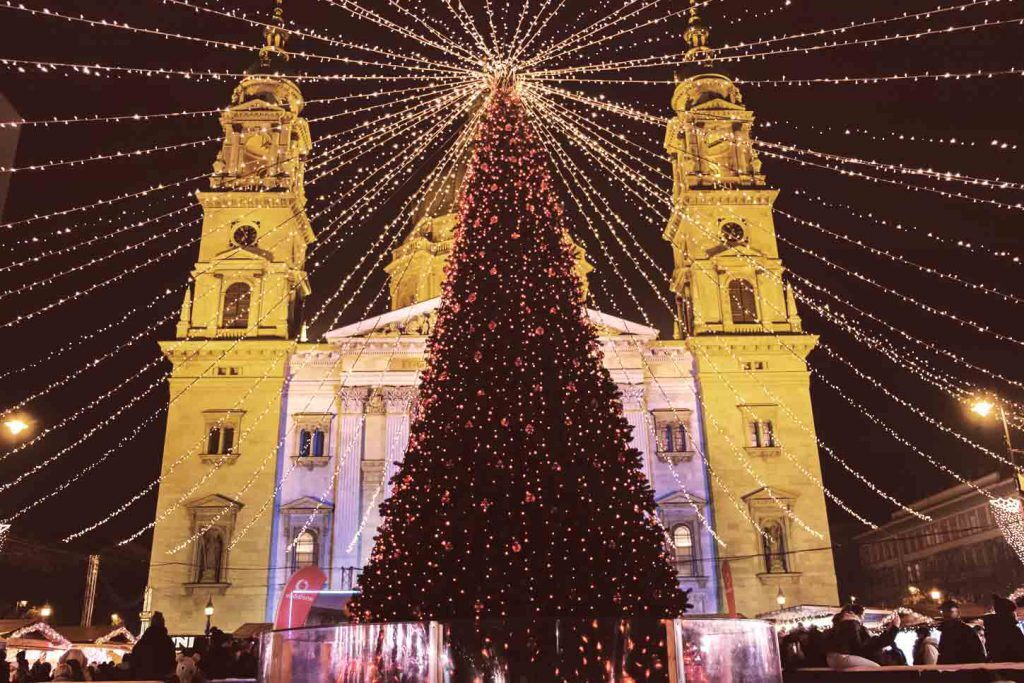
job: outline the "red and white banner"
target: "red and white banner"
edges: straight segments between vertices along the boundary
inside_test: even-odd
[[[294,573],[287,583],[281,597],[278,607],[274,626],[275,630],[298,628],[304,626],[312,608],[320,592],[327,583],[327,575],[317,567],[306,567]]]
[[[737,612],[736,608],[735,593],[730,562],[727,560],[721,564],[721,570],[724,592],[726,603],[726,611],[729,616],[736,616]]]

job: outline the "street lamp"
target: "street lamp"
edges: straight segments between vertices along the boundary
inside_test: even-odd
[[[1017,482],[1018,494],[1024,491],[1024,483],[1017,468],[1016,455],[1023,451],[1013,447],[1010,429],[1004,404],[997,398],[986,396],[979,396],[972,400],[970,407],[971,411],[981,418],[989,418],[994,414],[998,416],[1003,428],[1004,443],[1008,454],[1014,477]]]
[[[208,600],[208,602],[204,609],[206,620],[205,634],[208,635],[211,629],[211,620],[214,613],[214,607],[212,599],[212,595]]]
[[[781,587],[779,587],[778,592],[776,597],[776,601],[779,607],[782,608],[786,605],[787,599]]]
[[[4,426],[12,437],[17,437],[28,430],[30,425],[24,419],[17,417],[12,417],[4,421]]]
[[[934,588],[929,592],[929,596],[933,601],[937,602],[941,601],[943,595],[941,591],[936,588]]]
[[[41,618],[45,620],[51,618],[53,611],[52,607],[48,604],[44,604],[39,611]]]
[[[121,623],[121,619],[118,613],[112,613],[110,616],[111,624],[118,627]]]

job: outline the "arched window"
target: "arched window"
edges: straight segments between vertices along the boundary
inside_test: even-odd
[[[676,559],[678,575],[686,577],[691,577],[695,575],[695,556],[692,530],[690,526],[685,524],[681,524],[673,528],[673,545]]]
[[[729,283],[729,295],[733,324],[752,324],[758,322],[758,318],[755,287],[748,280],[738,279]]]
[[[227,288],[224,298],[222,327],[229,329],[243,329],[248,327],[251,298],[251,287],[245,283],[234,283]]]
[[[314,531],[310,530],[304,530],[296,539],[293,552],[294,556],[293,569],[296,570],[311,566],[317,565],[318,561],[318,548],[317,537]]]

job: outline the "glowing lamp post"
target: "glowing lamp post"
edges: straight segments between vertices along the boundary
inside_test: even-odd
[[[785,607],[787,599],[781,587],[780,587],[777,594],[776,598],[776,602],[780,609]]]
[[[48,620],[52,616],[53,610],[49,604],[45,604],[40,608],[39,613],[40,617],[44,620]]]
[[[1013,474],[1017,484],[1018,496],[1024,489],[1024,482],[1017,468],[1016,455],[1022,451],[1013,447],[1006,411],[1004,405],[998,398],[983,396],[973,400],[970,405],[971,412],[984,419],[988,419],[994,415],[998,416],[1003,428],[1004,441],[1008,455],[1008,459],[1012,466]]]
[[[942,592],[936,588],[934,588],[929,592],[929,596],[933,601],[937,603],[941,601],[943,596]]]
[[[25,434],[30,428],[30,424],[24,417],[18,416],[10,416],[4,420],[3,424],[5,429],[10,437],[17,438]]]
[[[214,614],[214,607],[211,596],[208,600],[208,602],[204,609],[204,613],[206,617],[206,621],[205,632],[208,635],[211,629],[211,621]]]

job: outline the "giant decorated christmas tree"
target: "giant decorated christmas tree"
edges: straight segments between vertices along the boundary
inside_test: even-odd
[[[392,482],[393,494],[382,507],[383,523],[351,609],[357,620],[368,621],[630,617],[672,617],[686,610],[686,594],[679,589],[638,451],[630,446],[631,428],[623,416],[618,389],[605,368],[594,328],[587,318],[562,204],[556,195],[548,158],[512,85],[501,85],[493,90],[475,142],[472,160],[459,197],[460,222],[434,333],[407,455]]]

